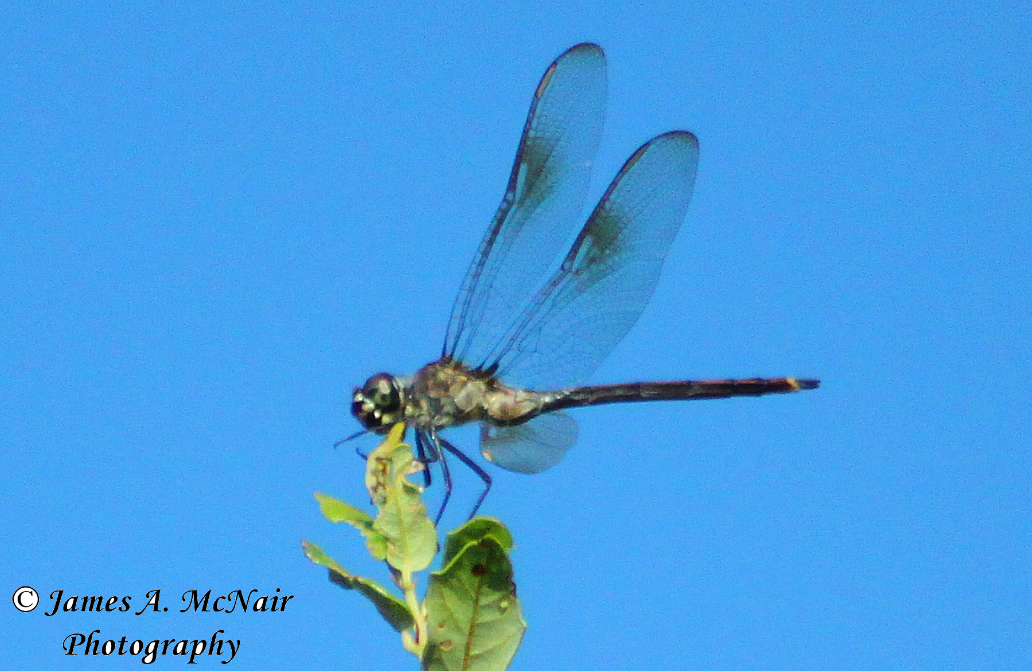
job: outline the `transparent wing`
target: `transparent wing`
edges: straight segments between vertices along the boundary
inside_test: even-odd
[[[481,449],[484,456],[494,464],[511,471],[528,474],[539,473],[557,464],[568,450],[575,444],[577,437],[577,424],[573,418],[560,411],[539,416],[523,424],[505,427],[497,427],[486,424],[481,425]]]
[[[698,142],[692,133],[677,131],[658,136],[638,149],[624,165],[593,212],[560,267],[533,298],[487,359],[497,366],[497,376],[509,383],[536,389],[574,387],[594,371],[637,320],[653,292],[667,252],[685,216],[694,185],[698,156]]]
[[[566,51],[551,64],[535,91],[509,182],[502,201],[464,279],[450,316],[443,353],[478,368],[512,323],[519,307],[527,303],[574,233],[589,181],[591,166],[600,139],[606,92],[606,61],[600,46],[582,43]]]

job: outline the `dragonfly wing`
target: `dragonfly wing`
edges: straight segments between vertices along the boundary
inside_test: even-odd
[[[451,314],[443,354],[461,360],[472,367],[480,366],[511,324],[519,308],[530,300],[551,266],[558,261],[562,248],[574,235],[590,178],[591,165],[601,136],[606,90],[606,61],[600,46],[582,43],[566,51],[551,64],[535,91],[508,185],[502,201],[464,279]]]
[[[682,130],[657,136],[638,149],[624,165],[593,212],[557,272],[543,286],[501,340],[491,359],[497,365],[498,375],[509,383],[532,388],[564,388],[576,385],[593,372],[638,319],[654,290],[666,255],[685,216],[694,185],[698,156],[698,144],[695,136]]]
[[[537,417],[523,424],[514,426],[498,427],[485,424],[481,425],[481,447],[483,455],[494,464],[511,471],[528,474],[539,473],[557,464],[577,440],[577,424],[573,418],[563,412],[551,412]]]

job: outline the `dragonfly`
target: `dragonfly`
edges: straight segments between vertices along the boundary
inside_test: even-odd
[[[602,129],[606,91],[606,59],[599,45],[584,42],[565,51],[547,69],[534,92],[513,167],[499,207],[465,275],[453,306],[440,358],[407,377],[378,372],[353,391],[351,411],[366,433],[384,434],[399,421],[414,429],[418,459],[425,465],[440,463],[445,484],[438,522],[453,490],[447,455],[452,455],[478,475],[484,485],[469,517],[473,517],[491,489],[491,477],[475,460],[440,435],[447,428],[478,422],[482,456],[506,470],[536,474],[556,465],[577,440],[577,424],[564,410],[612,403],[705,399],[785,393],[818,388],[819,380],[794,377],[653,382],[581,386],[637,321],[654,291],[665,257],[686,214],[694,186],[698,157],[698,140],[690,131],[670,131],[645,142],[623,165],[582,227],[578,223]],[[429,468],[424,469],[425,486],[431,485]]]

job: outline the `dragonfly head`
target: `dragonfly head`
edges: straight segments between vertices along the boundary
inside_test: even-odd
[[[392,375],[385,373],[377,373],[368,379],[362,387],[355,388],[351,407],[352,413],[365,429],[378,433],[386,433],[392,425],[404,419],[403,390],[401,383]]]

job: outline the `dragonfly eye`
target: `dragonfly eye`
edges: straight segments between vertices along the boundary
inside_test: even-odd
[[[385,373],[378,373],[367,380],[363,387],[354,389],[352,408],[352,413],[365,429],[381,433],[385,432],[395,423],[403,419],[401,389],[400,385],[392,375]]]

